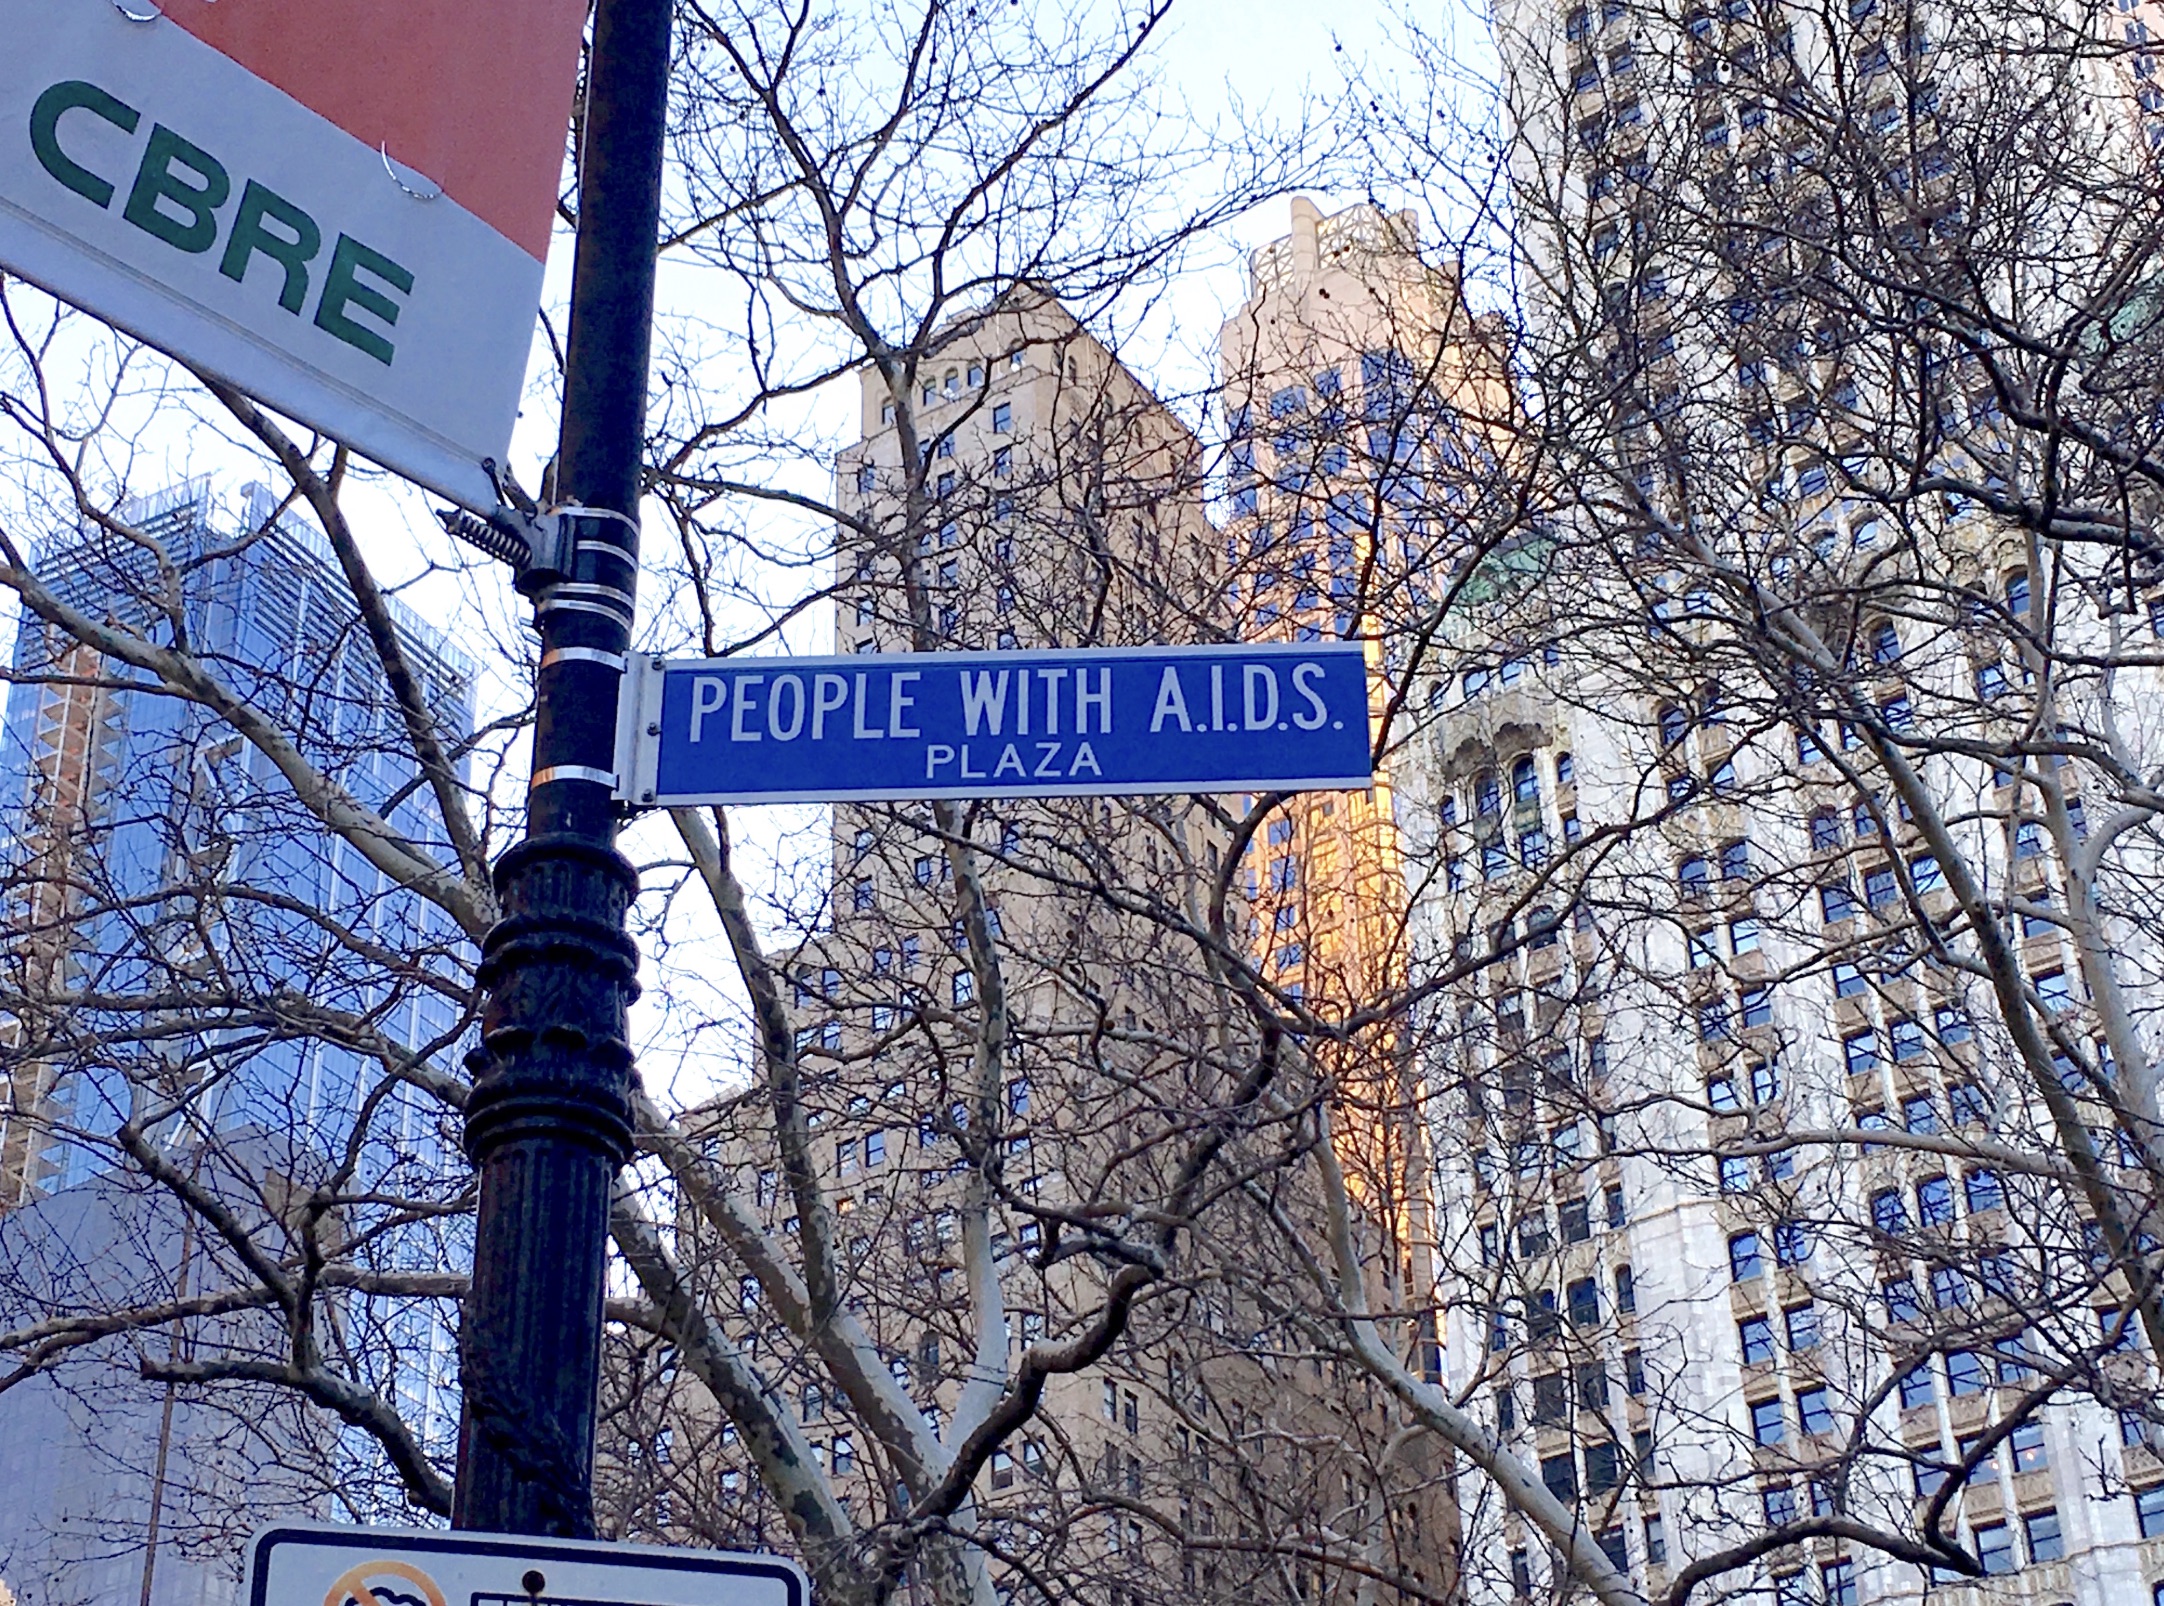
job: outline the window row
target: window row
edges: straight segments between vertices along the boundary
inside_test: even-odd
[[[1614,1381],[1603,1361],[1593,1360],[1580,1363],[1567,1372],[1559,1371],[1536,1375],[1532,1380],[1531,1424],[1536,1427],[1565,1426],[1574,1412],[1604,1413],[1610,1405]],[[1505,1381],[1495,1389],[1498,1429],[1505,1434],[1515,1432],[1518,1425],[1518,1395],[1514,1386]],[[1640,1351],[1634,1349],[1624,1352],[1623,1392],[1631,1398],[1642,1398],[1649,1387]]]
[[[1571,1281],[1563,1292],[1560,1306],[1555,1289],[1539,1290],[1525,1309],[1526,1336],[1535,1343],[1559,1335],[1566,1315],[1572,1327],[1583,1329],[1598,1326],[1603,1318],[1601,1289],[1597,1280],[1590,1277]],[[1620,1315],[1636,1314],[1635,1276],[1629,1265],[1615,1267],[1611,1281],[1614,1314]],[[1499,1306],[1490,1315],[1490,1350],[1505,1351],[1511,1346],[1513,1323],[1509,1311]]]
[[[1531,755],[1522,755],[1511,763],[1508,773],[1509,792],[1514,808],[1536,809],[1542,802],[1542,780],[1539,766]],[[1475,818],[1491,818],[1501,815],[1504,794],[1502,777],[1493,769],[1479,771],[1471,786],[1472,806]],[[1562,787],[1575,785],[1574,756],[1567,751],[1554,754],[1552,769],[1555,785]],[[1438,804],[1440,824],[1449,828],[1460,822],[1458,799],[1454,794],[1445,794]]]
[[[1926,1178],[1915,1184],[1913,1225],[1924,1229],[1951,1226],[1956,1219],[1953,1179],[1942,1175]],[[1906,1235],[1912,1228],[1912,1219],[1904,1193],[1895,1187],[1875,1191],[1870,1200],[1873,1227],[1888,1235]],[[1983,1167],[1967,1170],[1962,1185],[1968,1210],[1972,1213],[2002,1208],[2006,1200],[1997,1173]]]
[[[1761,1447],[1783,1444],[1788,1437],[1790,1422],[1786,1404],[1780,1396],[1747,1402],[1752,1438]],[[1836,1421],[1828,1388],[1822,1384],[1797,1390],[1795,1397],[1795,1421],[1805,1436],[1828,1434],[1835,1430]]]
[[[906,490],[906,482],[895,469],[883,474],[880,464],[865,462],[858,465],[854,486],[860,495],[872,495],[883,488],[898,494]],[[956,437],[950,432],[924,447],[924,456],[928,465],[957,459]],[[990,473],[994,479],[1011,478],[1014,468],[1013,447],[1002,443],[994,448],[989,463]],[[943,470],[930,477],[935,496],[942,500],[952,497],[960,487],[957,470]],[[1012,408],[1005,403],[993,408],[992,425],[995,434],[1011,434],[1013,429]]]
[[[1863,900],[1872,913],[1885,917],[1904,903],[1899,874],[1893,865],[1881,865],[1867,871],[1864,877]],[[1859,911],[1853,887],[1845,876],[1819,887],[1822,920],[1829,925],[1853,919]],[[1942,890],[1946,881],[1935,855],[1924,853],[1907,861],[1908,879],[1918,897]]]
[[[1559,1200],[1552,1224],[1546,1207],[1536,1205],[1520,1213],[1514,1230],[1518,1254],[1527,1257],[1548,1253],[1559,1241],[1566,1246],[1590,1241],[1594,1228],[1594,1212],[1587,1197],[1573,1196]],[[1628,1222],[1623,1190],[1618,1184],[1603,1189],[1601,1221],[1608,1230],[1621,1230]],[[1503,1229],[1499,1223],[1481,1224],[1478,1234],[1482,1265],[1496,1265],[1503,1257]]]

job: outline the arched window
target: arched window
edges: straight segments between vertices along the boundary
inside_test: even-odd
[[[1570,786],[1575,784],[1574,757],[1569,751],[1557,753],[1555,760],[1556,781],[1558,786]]]
[[[1490,671],[1483,667],[1475,667],[1465,671],[1463,677],[1463,693],[1465,700],[1470,701],[1479,697],[1487,688],[1490,682]]]
[[[1441,799],[1440,810],[1441,824],[1446,828],[1456,825],[1458,818],[1458,805],[1454,795],[1446,795]]]
[[[1836,812],[1829,810],[1823,810],[1810,817],[1810,837],[1813,850],[1821,852],[1840,847],[1842,838],[1841,820]]]
[[[1679,886],[1685,896],[1703,895],[1710,887],[1710,866],[1707,859],[1699,855],[1692,855],[1681,862],[1678,873]]]
[[[1901,644],[1897,629],[1890,623],[1882,623],[1872,635],[1872,657],[1875,663],[1885,665],[1896,663],[1901,658]]]
[[[1663,745],[1673,746],[1681,742],[1687,733],[1688,717],[1681,707],[1669,704],[1661,709],[1658,716],[1660,734]]]
[[[1493,771],[1483,771],[1476,777],[1474,785],[1474,803],[1476,814],[1483,816],[1491,816],[1497,814],[1500,808],[1500,796],[1497,778]]]
[[[2015,616],[2025,616],[2030,610],[2030,579],[2025,570],[2009,572],[2005,580],[2005,598],[2008,611]]]
[[[1512,766],[1512,784],[1514,801],[1519,805],[1538,805],[1540,798],[1539,778],[1531,756],[1521,756]]]

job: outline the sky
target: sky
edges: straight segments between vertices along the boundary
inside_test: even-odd
[[[1207,122],[1234,125],[1324,115],[1387,54],[1388,13],[1380,0],[1354,0],[1331,7],[1304,0],[1175,0],[1156,62],[1167,98]],[[386,584],[409,583],[403,597],[422,617],[445,623],[485,652],[488,640],[507,640],[524,613],[503,572],[486,567],[460,574],[427,572],[448,554],[431,517],[431,501],[383,475],[356,487],[351,503],[356,528]],[[1162,290],[1148,318],[1123,347],[1143,377],[1172,394],[1194,393],[1209,381],[1217,326],[1246,298],[1246,254],[1288,232],[1287,203],[1282,197],[1251,211],[1201,246],[1187,272]],[[724,985],[713,999],[712,1026],[698,1027],[660,1007],[663,995],[685,976],[662,966],[648,977],[661,985],[638,1016],[651,1079],[665,1095],[687,1100],[723,1086],[744,1053]],[[254,471],[216,436],[164,414],[128,442],[137,455],[129,488],[139,494],[208,470],[231,496]],[[753,888],[787,886],[811,865],[815,878],[826,859],[823,810],[746,809],[732,819]],[[523,416],[513,460],[530,486],[554,433],[554,406],[538,397]],[[804,423],[821,436],[854,434],[855,384],[850,381],[806,401]],[[677,852],[664,823],[650,818],[627,834],[627,852],[657,861]],[[559,309],[567,299],[569,240],[560,237],[552,254],[547,301]],[[820,616],[795,635],[791,651],[825,651],[826,620]],[[499,673],[483,689],[482,706],[511,706],[518,692]],[[1313,196],[1326,213],[1363,197],[1349,194]],[[1462,0],[1444,0],[1422,16],[1429,26]],[[693,965],[706,978],[728,970],[709,961]],[[663,599],[652,597],[641,612],[657,612]],[[1477,27],[1457,30],[1460,37],[1482,38]],[[1122,0],[1089,0],[1109,8]],[[785,582],[801,588],[801,572]]]
[[[1237,124],[1246,117],[1296,122],[1304,109],[1321,116],[1384,48],[1388,15],[1378,0],[1356,0],[1335,8],[1297,0],[1175,0],[1158,61],[1165,92],[1204,121]],[[1167,395],[1192,395],[1213,377],[1216,330],[1247,298],[1247,254],[1289,232],[1289,200],[1281,197],[1249,211],[1198,251],[1186,270],[1157,297],[1148,319],[1120,347],[1132,366]],[[730,1085],[742,1051],[742,1037],[730,1024],[687,1028],[686,993],[713,972],[694,977],[670,970],[665,959],[648,984],[685,989],[673,1014],[654,996],[640,1010],[642,1070],[650,1083],[681,1104]],[[731,812],[750,885],[796,886],[801,865],[826,861],[825,810],[742,807]],[[811,404],[807,421],[824,432],[853,433],[857,392],[852,382]],[[795,651],[827,651],[824,615],[791,645]],[[669,846],[651,823],[631,836],[660,858]],[[1349,194],[1313,196],[1326,213],[1364,198]]]

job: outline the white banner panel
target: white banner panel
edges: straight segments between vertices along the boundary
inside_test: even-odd
[[[578,44],[579,0],[254,0],[166,0],[167,16],[146,0],[0,1],[0,265],[454,500],[485,513],[497,501],[482,460],[504,461],[530,350]],[[450,6],[521,32],[560,68],[557,83],[511,83],[496,92],[528,98],[513,153],[499,124],[483,139],[439,119],[418,135],[427,107],[410,105],[507,62],[400,74],[401,50],[459,43],[427,32],[431,14]],[[395,137],[435,168],[400,162]],[[487,220],[438,179],[448,171]],[[307,40],[309,54],[259,40]],[[344,127],[288,91],[330,108]],[[534,117],[532,97],[556,108]]]

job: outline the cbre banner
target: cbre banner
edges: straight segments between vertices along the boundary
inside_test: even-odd
[[[482,461],[503,462],[523,385],[561,173],[587,0],[0,0],[0,265],[454,500],[485,513],[498,501]]]

